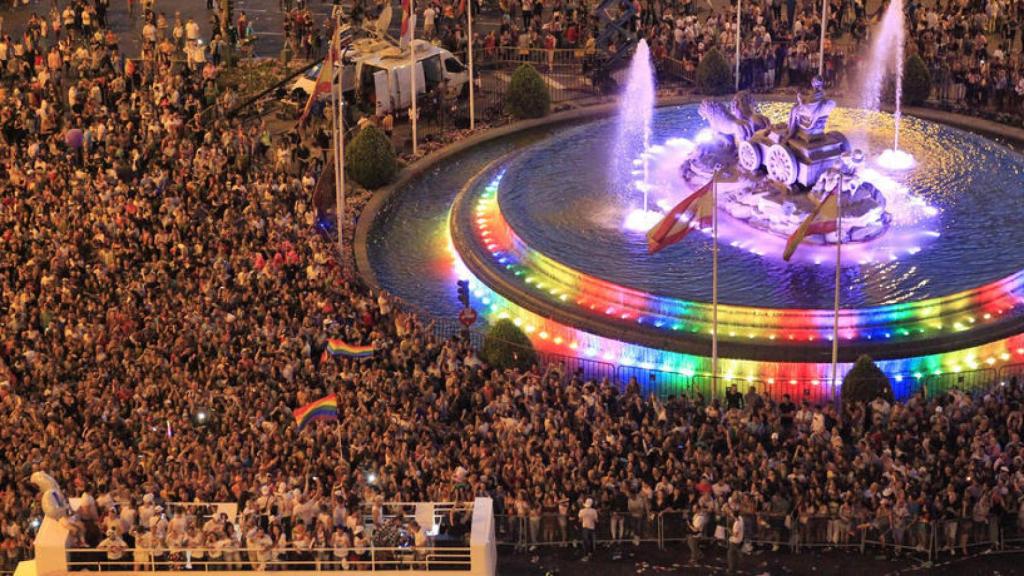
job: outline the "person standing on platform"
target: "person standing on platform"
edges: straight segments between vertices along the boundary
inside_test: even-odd
[[[731,529],[729,537],[727,553],[727,562],[728,574],[735,574],[740,559],[741,549],[744,539],[744,521],[741,515],[736,512],[730,505],[727,509],[727,516],[731,521]]]
[[[588,562],[595,549],[595,534],[597,526],[598,517],[598,513],[593,507],[593,500],[590,498],[586,498],[583,508],[578,513],[582,529],[583,550],[584,554],[582,561]]]

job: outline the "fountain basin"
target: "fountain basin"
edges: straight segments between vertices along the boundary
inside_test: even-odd
[[[614,126],[608,120],[545,130],[541,140],[524,147],[511,137],[468,152],[407,188],[375,221],[369,249],[373,269],[383,285],[407,301],[442,317],[455,316],[454,278],[470,278],[474,305],[488,320],[509,316],[518,322],[540,349],[607,362],[691,374],[707,370],[710,276],[709,237],[698,233],[648,259],[643,234],[624,232],[620,226],[627,212],[640,206],[635,196],[607,197],[629,187],[606,179],[603,170],[568,169],[598,164]],[[1022,297],[1019,273],[1024,266],[1013,232],[1019,219],[1022,161],[1018,154],[984,138],[935,124],[906,119],[905,145],[921,160],[916,172],[892,174],[879,170],[870,178],[907,186],[923,199],[931,215],[915,223],[906,220],[907,206],[889,204],[895,216],[891,231],[844,254],[841,351],[872,346],[887,373],[902,375],[964,370],[1024,358],[1018,318]],[[747,378],[821,378],[829,369],[821,353],[831,335],[831,247],[800,249],[803,259],[786,265],[779,257],[784,241],[774,234],[723,237],[720,251],[722,370]],[[651,147],[682,152],[704,126],[692,105],[656,111]],[[511,231],[508,253],[497,256],[474,227],[486,214],[467,202],[486,190],[468,191],[467,181],[485,189],[504,168],[492,205]],[[870,153],[891,143],[891,123],[842,109],[831,120],[842,126],[865,126],[865,141],[855,144]],[[666,331],[681,333],[663,320],[643,316],[644,311],[686,321],[687,339],[666,338]],[[666,197],[652,197],[652,205],[669,206],[687,191],[678,188]],[[467,201],[449,214],[454,193],[464,187]],[[497,158],[493,172],[480,174],[481,167]],[[815,353],[801,356],[805,343],[814,342]],[[651,177],[657,181],[663,170],[654,162]],[[590,297],[596,299],[580,308],[577,300]],[[523,263],[521,276],[509,270]]]

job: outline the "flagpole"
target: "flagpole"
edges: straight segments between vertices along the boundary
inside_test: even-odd
[[[836,202],[837,219],[836,226],[837,235],[836,248],[835,278],[834,289],[834,312],[831,367],[832,387],[834,394],[837,387],[838,365],[839,320],[840,292],[841,253],[842,237],[842,214],[841,199],[843,180],[843,173],[839,171],[839,179]]]
[[[824,80],[824,53],[825,41],[827,34],[827,28],[828,14],[829,0],[822,0],[821,26],[819,54],[819,65],[818,76]]]
[[[416,82],[416,59],[414,46],[415,32],[415,11],[414,0],[409,0],[409,13],[408,17],[410,29],[409,32],[409,43],[411,67],[410,79],[411,95],[411,114],[412,150],[413,157],[417,154],[417,105]]]
[[[712,187],[712,254],[713,260],[712,269],[712,396],[718,386],[718,227],[717,204],[717,188],[720,169],[716,169],[713,176]]]
[[[474,0],[468,0],[467,5],[468,50],[469,91],[469,100],[470,130],[475,129],[475,124],[474,75],[473,52],[473,32],[472,13]]]
[[[741,8],[742,0],[737,0],[736,32],[735,61],[735,90],[738,92],[740,88],[740,75],[741,41]]]
[[[334,143],[336,222],[339,257],[343,252],[343,226],[345,214],[344,165],[344,149],[343,100],[342,79],[344,63],[339,61],[341,65],[335,76],[334,57],[340,57],[335,52],[341,48],[337,37],[340,32],[339,22],[336,18],[334,31],[330,48],[331,52],[324,62],[323,66],[330,66],[331,82],[332,106],[335,116],[333,124],[334,130]]]

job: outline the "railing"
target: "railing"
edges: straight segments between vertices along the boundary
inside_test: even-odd
[[[402,502],[386,502],[382,503],[364,503],[363,526],[374,527],[381,521],[402,517],[415,517],[421,524],[424,530],[429,530],[444,523],[445,519],[454,514],[472,515],[474,507],[472,502],[440,502],[424,503]],[[421,510],[424,516],[420,516]],[[380,512],[375,512],[376,508]]]
[[[870,550],[889,550],[931,561],[940,550],[942,523],[929,522],[921,519],[908,520],[895,526],[869,518],[788,514],[744,514],[746,542],[750,545],[797,553],[804,549],[843,549],[864,553]],[[691,529],[691,512],[670,510],[665,512],[634,515],[627,513],[619,515],[602,511],[595,533],[595,544],[611,545],[629,542],[652,543],[663,549],[669,544],[687,542],[693,537],[697,546],[705,546],[721,541],[721,530],[715,530],[719,526],[725,526],[725,519],[709,513],[702,532],[694,534]],[[522,551],[538,547],[561,547],[582,542],[582,527],[574,517],[555,514],[520,516],[496,515],[498,544]],[[952,531],[953,537],[966,548],[1002,547],[998,520],[994,518],[982,528]],[[1024,534],[1014,542],[1024,543]]]
[[[952,390],[958,390],[964,392],[970,392],[984,386],[988,386],[999,382],[998,373],[994,368],[984,368],[974,370],[928,375],[922,380],[922,385],[928,397],[942,394]]]
[[[1019,384],[1024,383],[1024,363],[1017,363],[1003,366],[999,369],[998,377],[1001,384]]]
[[[573,516],[554,514],[543,514],[539,515],[496,515],[496,537],[498,546],[512,546],[516,550],[527,550],[534,547],[565,546],[583,541],[582,529],[578,519]],[[632,515],[627,512],[620,514],[601,512],[595,531],[595,544],[607,545],[632,542],[662,545],[661,530],[657,515],[653,514]]]
[[[247,548],[198,548],[159,550],[141,548],[125,549],[117,559],[110,558],[107,551],[90,548],[67,549],[69,557],[67,564],[69,571],[138,572],[188,570],[195,572],[210,571],[281,570],[318,572],[332,570],[357,570],[373,572],[386,570],[467,571],[471,570],[471,552],[469,547],[379,547],[369,546],[364,548],[281,548],[277,547]]]
[[[964,555],[986,550],[1024,547],[1024,529],[1014,524],[1015,516],[926,520],[918,518],[890,524],[887,515],[880,521],[873,516],[804,516],[796,514],[744,513],[746,544],[799,554],[804,549],[842,549],[864,553],[874,550],[886,550],[928,561],[953,552]],[[200,571],[286,570],[318,572],[332,570],[400,570],[453,571],[470,569],[469,547],[370,547],[362,548],[188,548],[155,551],[141,548],[124,550],[120,559],[109,559],[104,549],[68,549],[70,571],[97,570],[109,572],[185,570]],[[721,542],[722,518],[709,513],[702,533],[695,534],[690,530],[691,512],[670,510],[658,513],[620,514],[602,511],[595,533],[596,544],[649,543],[664,549],[667,544],[686,542],[692,537],[697,546],[706,547]],[[563,547],[582,542],[580,522],[571,514],[531,514],[523,515],[494,515],[497,544],[523,551],[537,547]]]

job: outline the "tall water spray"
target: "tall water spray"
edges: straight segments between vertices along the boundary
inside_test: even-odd
[[[633,161],[639,159],[642,170],[642,179],[630,178],[631,188],[641,190],[643,197],[643,206],[636,227],[642,228],[645,221],[650,220],[648,213],[648,156],[646,152],[650,146],[651,124],[655,102],[655,83],[649,48],[645,40],[641,39],[636,48],[628,71],[627,82],[619,103],[617,139],[612,152],[617,156],[609,164],[616,173],[611,175],[612,181],[616,181],[623,174],[632,174],[636,171]]]
[[[884,151],[881,160],[884,164],[890,164],[895,168],[907,167],[914,162],[908,154],[899,152],[899,139],[901,114],[905,35],[904,6],[903,0],[892,0],[888,6],[881,21],[874,29],[874,39],[868,56],[866,72],[863,76],[864,82],[864,98],[863,107],[874,110],[880,109],[882,93],[887,75],[893,74],[895,83],[894,142],[892,150]]]

